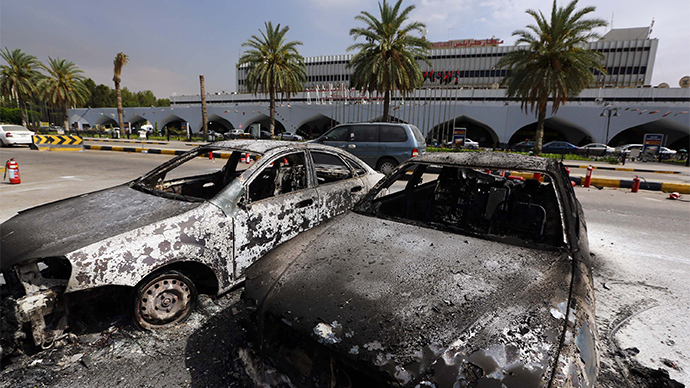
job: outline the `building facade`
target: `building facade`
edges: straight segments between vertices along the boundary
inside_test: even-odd
[[[495,38],[482,40],[468,39],[434,43],[429,58],[431,66],[422,61],[418,61],[424,74],[424,88],[458,88],[462,87],[485,88],[498,88],[501,80],[507,74],[507,70],[495,68],[498,61],[509,52],[526,46],[499,45],[504,42]],[[633,87],[651,85],[651,81],[658,40],[649,38],[650,28],[629,28],[625,29],[612,29],[598,41],[589,43],[588,48],[604,54],[606,74],[597,72],[591,87]],[[347,66],[354,54],[306,57],[305,62],[307,77],[305,88],[323,90],[336,85],[350,86],[350,70]],[[241,93],[249,92],[246,84],[247,66],[236,69],[237,91]]]

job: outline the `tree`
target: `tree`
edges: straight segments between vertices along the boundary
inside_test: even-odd
[[[508,53],[495,66],[509,68],[509,74],[502,80],[502,84],[507,85],[507,96],[520,98],[522,110],[533,110],[538,119],[535,140],[535,154],[541,154],[548,99],[552,97],[552,115],[572,96],[577,95],[592,82],[594,69],[604,72],[602,62],[604,58],[603,54],[586,48],[586,43],[601,36],[591,30],[607,25],[603,19],[584,19],[586,15],[596,10],[592,5],[576,11],[577,0],[573,0],[564,8],[559,8],[554,0],[551,15],[551,21],[547,20],[541,12],[529,9],[525,12],[533,17],[537,23],[526,26],[526,29],[514,31],[512,35],[519,37],[515,44],[527,43],[528,48],[519,48]]]
[[[303,43],[296,41],[285,42],[285,36],[289,29],[288,25],[281,29],[279,24],[274,28],[271,22],[266,22],[265,27],[266,32],[259,30],[261,37],[254,35],[241,46],[251,48],[243,53],[238,62],[237,67],[247,66],[248,71],[247,82],[249,91],[255,93],[268,93],[270,100],[270,134],[275,136],[275,99],[278,92],[289,99],[291,95],[301,91],[306,78],[304,59],[295,48]]]
[[[422,59],[430,65],[428,58],[428,49],[432,46],[424,37],[412,35],[413,31],[423,34],[425,26],[422,22],[412,22],[403,26],[414,6],[409,6],[400,11],[402,0],[398,0],[392,8],[385,0],[379,4],[380,19],[364,11],[354,19],[365,23],[365,27],[352,28],[349,33],[355,40],[360,37],[365,38],[365,42],[355,43],[349,47],[347,51],[358,50],[348,65],[353,69],[352,82],[354,88],[366,90],[370,92],[376,91],[384,96],[383,121],[388,122],[389,118],[391,92],[397,88],[404,96],[423,84],[423,75],[417,59]]]
[[[26,99],[30,94],[37,92],[36,85],[41,76],[39,69],[42,65],[34,56],[26,54],[19,49],[10,50],[6,48],[0,51],[0,57],[8,64],[0,66],[0,92],[4,97],[16,100],[20,111],[22,126],[27,126],[26,107],[25,105]]]
[[[114,75],[113,79],[117,95],[117,102],[118,120],[120,129],[124,131],[124,122],[123,115],[122,100],[120,88],[121,76],[122,68],[128,63],[129,59],[127,55],[121,52],[116,55],[114,62]]]
[[[162,99],[157,99],[155,106],[158,107],[168,107],[172,104],[171,103],[170,99],[164,98]]]
[[[67,111],[68,107],[77,106],[89,99],[89,92],[84,83],[83,72],[73,62],[58,58],[54,59],[49,57],[48,66],[41,65],[47,71],[48,75],[40,79],[37,84],[38,89],[40,90],[41,96],[45,101],[57,107],[61,108],[63,114],[65,130],[69,130]]]

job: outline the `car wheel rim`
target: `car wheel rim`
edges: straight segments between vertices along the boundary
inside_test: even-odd
[[[383,174],[388,175],[392,172],[395,166],[393,163],[389,162],[383,162],[381,165],[380,170]]]
[[[193,307],[196,296],[196,291],[192,282],[181,274],[164,274],[147,283],[138,294],[136,309],[137,322],[144,328],[154,328],[163,327],[184,320],[190,314]]]

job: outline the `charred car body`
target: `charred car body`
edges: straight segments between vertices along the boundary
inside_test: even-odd
[[[510,387],[592,387],[598,371],[597,336],[594,317],[594,297],[589,263],[590,257],[584,215],[562,164],[557,161],[520,155],[489,153],[426,154],[403,163],[350,211],[304,233],[277,248],[247,269],[244,300],[254,323],[259,354],[299,386]]]
[[[225,141],[202,146],[169,161],[140,178],[125,184],[25,210],[2,224],[1,258],[3,309],[3,347],[5,351],[22,336],[21,325],[29,325],[36,345],[47,345],[65,329],[65,299],[77,292],[99,289],[108,286],[128,286],[135,290],[133,309],[135,321],[146,329],[174,324],[186,318],[193,308],[198,291],[219,295],[235,286],[243,279],[245,268],[269,250],[300,233],[352,207],[382,176],[348,153],[323,145],[267,141]],[[227,160],[210,161],[207,155],[214,150],[218,158],[223,152]]]

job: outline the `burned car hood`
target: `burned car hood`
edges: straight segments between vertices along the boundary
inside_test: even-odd
[[[451,386],[460,380],[463,387],[474,379],[501,382],[509,386],[535,386],[547,383],[554,365],[564,327],[572,270],[568,254],[507,244],[368,216],[350,212],[299,236],[270,253],[247,270],[246,299],[255,302],[261,328],[267,318],[333,350],[359,369],[372,368],[374,373],[403,386],[413,385],[420,380],[429,380],[440,386]]]
[[[135,190],[126,184],[82,195],[39,206],[25,210],[0,225],[1,244],[0,248],[1,270],[9,268],[18,262],[38,258],[61,256],[74,250],[133,229],[182,213],[199,206],[202,202],[188,202],[163,198]]]

